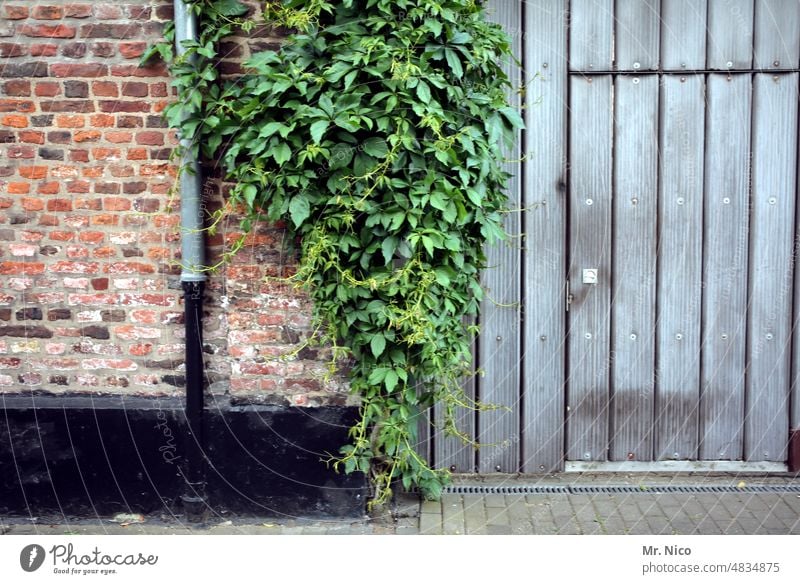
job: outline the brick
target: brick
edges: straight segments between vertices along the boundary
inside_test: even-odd
[[[58,46],[54,44],[34,44],[30,46],[30,55],[33,57],[51,57],[56,55],[58,50]]]
[[[24,131],[17,134],[20,141],[22,142],[38,144],[44,144],[44,133],[37,131]]]
[[[50,169],[50,173],[51,177],[58,178],[73,178],[79,176],[79,168],[72,166],[55,166]]]
[[[7,96],[16,97],[26,97],[31,95],[31,83],[27,80],[11,80],[5,82],[3,85],[3,91]]]
[[[0,327],[0,336],[31,338],[52,338],[53,332],[45,327],[43,326],[17,325],[12,326],[4,326]]]
[[[89,162],[89,154],[88,150],[71,150],[69,159],[73,162]]]
[[[90,326],[82,327],[80,331],[82,336],[88,337],[100,340],[106,340],[110,339],[110,333],[108,327],[104,326],[97,326],[94,325]]]
[[[119,89],[117,83],[105,81],[94,81],[92,84],[92,91],[95,96],[102,97],[118,97],[119,93]]]
[[[68,25],[60,24],[56,25],[36,24],[25,24],[19,26],[16,30],[18,34],[30,37],[39,38],[74,38],[77,32],[76,28]]]
[[[7,43],[3,42],[5,43],[0,43],[0,58],[10,58],[23,56],[28,54],[28,50],[26,46],[20,44],[14,43]]]
[[[61,87],[58,83],[54,83],[51,81],[44,81],[41,83],[36,83],[36,95],[39,97],[54,97],[61,93]]]
[[[64,12],[63,7],[50,5],[45,5],[43,6],[35,6],[31,12],[31,16],[33,19],[44,20],[58,20],[64,17]]]
[[[62,128],[80,128],[84,127],[85,123],[85,117],[78,115],[60,115],[55,117],[55,126]]]
[[[91,285],[94,290],[99,291],[107,290],[109,287],[109,278],[93,278],[91,281]],[[97,251],[100,249],[109,249],[113,251],[113,248],[99,248]]]
[[[119,183],[105,182],[95,182],[94,185],[94,192],[98,194],[116,194],[120,193],[121,189],[121,185]]]
[[[104,272],[110,274],[139,274],[154,273],[155,269],[153,265],[139,262],[117,262],[109,264],[104,267]]]
[[[87,370],[106,369],[114,369],[124,371],[132,371],[138,368],[135,362],[129,359],[106,359],[96,358],[94,359],[86,359],[81,362],[81,367]]]
[[[103,209],[107,211],[127,211],[131,209],[131,203],[129,199],[122,197],[105,197],[103,200]]]
[[[64,286],[68,288],[83,289],[88,289],[89,283],[89,279],[81,277],[64,277],[62,281]]]
[[[54,117],[53,115],[40,115],[36,116],[31,116],[31,124],[35,127],[46,127],[51,126],[53,121]]]
[[[119,301],[121,305],[140,306],[162,306],[167,307],[175,305],[175,297],[161,294],[151,294],[145,293],[139,294],[125,293],[120,295]],[[2,272],[0,266],[0,274]]]
[[[20,176],[30,179],[43,179],[47,177],[48,171],[48,167],[44,166],[25,166],[18,169]]]
[[[159,339],[161,336],[161,329],[153,327],[144,327],[129,325],[114,327],[114,332],[117,338],[130,341],[146,339]]]
[[[83,58],[87,52],[87,47],[86,43],[80,42],[73,42],[64,44],[61,48],[61,55],[68,58],[77,59]]]
[[[97,63],[76,63],[74,64],[68,63],[51,64],[49,69],[51,76],[58,77],[101,77],[108,75],[108,66]]]
[[[8,20],[18,20],[25,19],[29,17],[29,11],[28,7],[22,6],[10,6],[6,5],[3,6],[4,12],[4,18]]]
[[[64,151],[60,149],[50,148],[41,148],[37,151],[41,159],[48,160],[64,160]]]
[[[92,4],[67,4],[64,8],[64,16],[72,18],[86,18],[92,15]]]
[[[49,239],[56,241],[72,241],[75,236],[75,232],[59,231],[54,231],[49,234]]]
[[[132,113],[136,112],[145,113],[150,112],[151,106],[148,101],[113,101],[105,100],[98,102],[100,111],[107,113]]]
[[[59,261],[49,267],[49,271],[55,273],[78,274],[94,274],[100,272],[100,265],[96,262]]]
[[[148,152],[146,148],[132,148],[128,150],[126,159],[131,160],[148,160]]]
[[[8,112],[31,113],[35,111],[35,106],[33,102],[28,100],[12,99],[0,99],[0,112]]]
[[[19,257],[31,257],[35,255],[38,250],[37,246],[31,244],[15,243],[9,243],[8,248],[11,253],[11,255]]]
[[[133,138],[133,134],[130,132],[105,132],[105,139],[110,142],[115,144],[124,143],[130,143]]]
[[[86,131],[76,132],[73,137],[73,140],[78,143],[89,142],[93,142],[98,140],[102,137],[102,133],[97,130],[88,130]]]
[[[7,148],[6,154],[9,159],[29,159],[35,157],[36,151],[32,146],[22,145],[12,145]]]
[[[28,307],[23,309],[19,310],[15,313],[15,317],[18,321],[31,320],[43,320],[43,313],[41,308],[37,307]]]
[[[60,190],[60,183],[55,181],[45,182],[40,183],[37,187],[37,193],[49,195],[58,194]]]
[[[117,123],[117,128],[123,128],[130,129],[139,128],[143,126],[143,121],[141,117],[133,116],[119,116]]]
[[[129,349],[129,353],[134,356],[145,356],[151,354],[153,350],[153,345],[150,343],[138,343],[133,345]]]
[[[102,42],[95,42],[91,44],[91,51],[94,56],[102,58],[110,58],[115,56],[117,51],[116,47],[113,43],[101,41]]]
[[[48,310],[48,321],[69,320],[72,318],[72,311],[68,309],[60,308],[55,309]]]
[[[36,61],[38,62],[17,63],[7,62],[0,65],[0,77],[9,78],[21,78],[48,77],[48,65],[46,62]]]
[[[103,322],[124,322],[126,319],[126,314],[124,310],[115,309],[117,310],[104,310],[100,312],[100,316]]]
[[[136,41],[138,42],[121,42],[119,45],[119,51],[122,57],[129,59],[137,59],[143,55],[147,48],[147,42]]]
[[[144,82],[124,82],[122,85],[122,95],[130,97],[147,97],[149,89],[149,85]]]
[[[118,20],[123,16],[121,7],[110,4],[99,4],[94,6],[94,16],[100,20]]]
[[[27,117],[25,116],[14,114],[10,114],[0,118],[0,123],[4,126],[18,128],[23,128],[28,127],[29,122]]]
[[[52,113],[57,113],[61,112],[66,113],[89,113],[95,111],[94,103],[88,100],[78,101],[64,101],[53,100],[49,101],[44,101],[39,104],[43,112]]]
[[[117,294],[104,294],[100,293],[96,294],[79,294],[68,294],[67,299],[69,305],[86,305],[90,306],[95,305],[116,305],[119,301]]]
[[[110,68],[110,73],[112,76],[125,77],[168,77],[168,72],[165,65],[162,63],[143,67],[132,65],[112,65]],[[18,77],[18,75],[13,75],[14,77]]]
[[[113,116],[106,114],[95,114],[90,117],[90,121],[92,126],[97,127],[113,127],[115,124],[115,120]]]
[[[30,183],[9,183],[7,187],[7,192],[10,194],[27,194],[30,190]]]
[[[141,24],[89,24],[80,26],[80,33],[82,38],[97,38],[128,39],[141,38],[143,30]]]
[[[74,200],[74,208],[77,210],[87,210],[98,211],[102,209],[102,201],[98,199],[79,198]],[[91,185],[86,181],[75,181],[80,183],[81,193],[88,193]],[[69,186],[68,192],[73,192],[73,187]]]
[[[136,143],[143,145],[151,145],[155,146],[164,144],[164,134],[160,132],[150,131],[144,131],[136,134]]]

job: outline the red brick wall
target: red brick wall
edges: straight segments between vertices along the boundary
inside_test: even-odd
[[[159,38],[165,21],[171,18],[171,1],[109,2],[11,1],[0,3],[0,310],[0,393],[27,390],[162,394],[181,394],[183,381],[182,305],[179,278],[178,201],[173,198],[176,171],[169,158],[175,139],[160,115],[171,93],[164,65],[138,66],[139,57],[148,45]],[[272,403],[301,405],[344,403],[346,394],[341,379],[324,380],[326,351],[302,346],[310,331],[309,302],[289,285],[266,276],[284,276],[292,271],[292,254],[286,250],[284,231],[263,224],[250,236],[244,250],[209,280],[205,328],[207,383],[214,394]],[[209,240],[212,261],[237,237],[236,231],[225,226]],[[270,44],[263,34],[249,41],[231,42],[226,48],[235,59],[245,57],[251,48]],[[220,206],[220,180],[208,179],[205,186],[208,209]]]

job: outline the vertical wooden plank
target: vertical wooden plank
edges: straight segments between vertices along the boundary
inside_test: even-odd
[[[614,0],[571,0],[570,5],[570,69],[578,71],[610,71],[613,65]]]
[[[660,14],[660,0],[617,0],[615,11],[615,46],[616,52],[615,67],[619,70],[656,70],[659,65],[659,56],[661,21]]]
[[[655,459],[695,459],[698,453],[699,374],[703,195],[704,80],[702,75],[664,76],[661,94],[660,164],[659,209],[660,234],[657,297],[656,439],[655,444]]]
[[[705,68],[706,43],[707,5],[707,0],[662,0],[661,55],[662,67],[667,70],[700,70]]]
[[[525,11],[526,44],[525,49],[526,79],[534,78],[526,90],[525,174],[524,215],[524,273],[523,402],[523,429],[522,472],[554,472],[562,468],[564,453],[564,314],[566,173],[567,57],[566,0],[527,0]]]
[[[567,415],[567,460],[602,461],[607,459],[608,437],[610,309],[611,258],[612,88],[612,76],[593,77],[571,76],[570,81],[570,194],[570,260],[569,275],[573,300],[569,314],[568,344]],[[597,284],[583,284],[583,269],[597,269]]]
[[[745,458],[749,461],[785,461],[787,454],[790,337],[793,260],[792,256],[796,190],[798,74],[757,74],[754,78],[753,117],[753,149],[748,332],[748,370],[746,384]]]
[[[756,69],[790,69],[797,68],[800,60],[800,2],[796,0],[755,0],[754,65]]]
[[[487,249],[488,267],[483,276],[483,284],[486,290],[486,299],[481,306],[481,321],[482,335],[479,344],[479,365],[486,374],[479,381],[479,396],[482,401],[504,408],[478,413],[478,438],[481,445],[478,455],[480,472],[518,472],[520,462],[519,458],[520,338],[520,213],[512,212],[507,215],[505,228],[511,236],[508,242]],[[490,15],[492,20],[517,33],[512,35],[514,55],[521,55],[522,37],[518,29],[522,18],[522,2],[503,2],[498,0],[490,3]],[[517,210],[521,205],[521,145],[518,139],[513,149],[505,153],[509,161],[508,170],[512,175],[508,185],[509,207]],[[511,101],[519,107],[519,94],[514,90],[522,84],[521,70],[515,63],[510,62],[503,64],[512,84]]]
[[[753,31],[754,13],[753,0],[711,0],[709,3],[708,20],[707,59],[707,68],[717,70],[740,69],[749,69],[752,62]]]
[[[618,77],[615,87],[614,188],[614,217],[612,307],[612,414],[610,460],[650,460],[652,456],[651,432],[653,423],[655,323],[656,229],[658,153],[658,122],[659,78],[654,75]]]
[[[700,460],[741,460],[743,452],[743,433],[747,284],[751,102],[751,78],[750,74],[732,75],[718,75],[708,76],[705,169],[703,330],[700,417]]]

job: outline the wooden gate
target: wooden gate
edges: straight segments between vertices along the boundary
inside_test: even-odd
[[[483,373],[467,383],[468,392],[503,409],[463,413],[460,425],[482,445],[477,451],[433,429],[428,442],[433,463],[460,472],[546,472],[562,470],[573,461],[786,461],[789,428],[800,425],[800,400],[793,399],[800,343],[793,339],[793,304],[799,288],[795,273],[798,118],[798,67],[800,63],[800,4],[795,0],[494,0],[491,18],[507,27],[523,66],[507,69],[516,83],[526,88],[521,100],[527,127],[516,151],[507,153],[514,178],[508,189],[517,211],[508,215],[509,244],[491,250],[476,363]]]

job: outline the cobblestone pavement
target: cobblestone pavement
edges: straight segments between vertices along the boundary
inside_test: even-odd
[[[305,534],[325,535],[440,534],[450,535],[583,534],[685,535],[702,534],[800,534],[800,492],[751,492],[756,486],[798,487],[800,483],[798,477],[690,477],[652,477],[645,480],[619,476],[569,477],[558,475],[547,479],[536,479],[536,486],[590,485],[600,487],[597,493],[554,492],[531,494],[445,494],[439,502],[420,501],[413,495],[401,495],[391,510],[375,516],[352,519],[311,520],[244,517],[216,517],[201,525],[184,523],[180,517],[154,516],[144,517],[144,522],[122,525],[107,518],[0,518],[0,533],[13,535],[106,534],[243,534],[276,535]],[[522,487],[533,484],[530,479],[504,478],[478,482],[469,477],[455,485],[477,485],[485,491],[487,487]],[[664,486],[687,485],[725,488],[727,492],[676,493]],[[603,486],[640,485],[633,493],[603,492]]]

